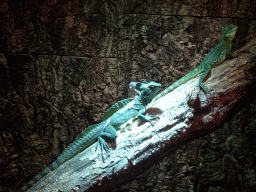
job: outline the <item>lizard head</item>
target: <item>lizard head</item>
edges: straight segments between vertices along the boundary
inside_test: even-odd
[[[222,38],[223,38],[229,41],[230,42],[234,39],[236,31],[237,31],[238,27],[236,25],[230,24],[230,25],[222,29]]]
[[[161,88],[161,84],[157,83],[153,81],[152,81],[148,83],[144,81],[140,86],[139,89],[141,93],[141,95],[146,102],[146,103],[150,103],[155,96],[156,96],[158,92]]]

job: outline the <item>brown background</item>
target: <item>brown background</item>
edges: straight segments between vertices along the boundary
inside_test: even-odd
[[[11,1],[5,0],[0,4],[1,26],[1,52],[0,77],[0,147],[0,191],[15,191],[46,167],[75,139],[76,135],[89,125],[99,122],[104,111],[116,102],[124,98],[132,97],[136,94],[128,90],[130,81],[153,80],[162,84],[164,89],[197,66],[210,49],[217,44],[221,36],[221,29],[231,23],[238,25],[238,30],[235,37],[232,50],[238,49],[256,36],[255,1],[251,0],[229,1],[198,1],[190,0],[184,1],[160,0],[142,1],[124,0],[38,1]],[[205,137],[192,141],[125,186],[121,186],[117,191],[252,191],[256,185],[255,164],[255,144],[256,101],[250,97],[237,107],[220,129]]]

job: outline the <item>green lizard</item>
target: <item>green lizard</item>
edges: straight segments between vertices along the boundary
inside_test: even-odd
[[[142,114],[145,112],[145,106],[150,103],[161,87],[161,84],[156,83],[153,81],[149,83],[144,81],[140,82],[130,82],[130,88],[138,92],[140,94],[135,98],[129,98],[118,102],[106,111],[103,116],[103,122],[95,125],[90,126],[81,133],[78,136],[74,142],[66,148],[58,158],[50,165],[21,188],[19,192],[25,191],[47,174],[60,166],[94,143],[98,140],[97,147],[99,143],[101,147],[101,153],[103,161],[104,162],[103,150],[109,151],[108,145],[105,140],[111,140],[115,141],[117,137],[117,130],[120,130],[120,126],[126,122],[133,117],[137,116],[143,121],[151,122],[151,117],[147,117]]]
[[[199,85],[206,93],[210,94],[210,93],[202,82],[210,70],[210,69],[223,62],[230,51],[232,45],[232,41],[238,28],[236,25],[230,24],[230,25],[222,29],[222,37],[220,41],[206,56],[197,68],[196,68],[180,79],[167,88],[156,96],[152,101],[152,102],[163,96],[169,92],[170,92],[176,88],[180,85],[186,82],[194,77],[199,74],[202,73],[202,74],[199,79]]]

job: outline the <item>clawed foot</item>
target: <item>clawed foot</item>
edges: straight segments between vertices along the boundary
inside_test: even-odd
[[[109,152],[109,146],[108,145],[103,138],[99,137],[98,136],[98,140],[95,151],[96,151],[99,144],[101,146],[101,150],[103,162],[105,162],[104,153],[104,149],[108,154]]]

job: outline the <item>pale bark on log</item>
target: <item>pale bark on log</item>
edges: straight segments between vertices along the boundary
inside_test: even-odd
[[[207,88],[211,91],[212,95],[208,95],[199,89],[198,82],[200,75],[175,89],[170,93],[148,106],[146,113],[150,114],[159,112],[161,109],[161,114],[159,118],[153,121],[154,127],[149,122],[139,126],[137,121],[132,124],[132,131],[128,131],[123,133],[118,132],[118,137],[115,144],[110,143],[111,148],[107,156],[107,160],[103,163],[101,157],[101,152],[99,149],[95,151],[96,143],[76,156],[64,164],[54,171],[48,174],[27,191],[69,191],[106,191],[127,182],[148,169],[163,158],[189,141],[195,138],[201,137],[217,129],[237,102],[247,97],[255,87],[256,74],[256,62],[255,58],[256,52],[256,38],[247,45],[247,53],[240,53],[237,58],[229,59],[222,64],[212,69],[209,78],[204,82]]]

